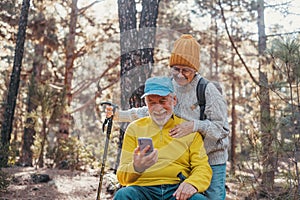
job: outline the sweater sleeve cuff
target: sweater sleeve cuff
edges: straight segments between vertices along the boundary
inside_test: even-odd
[[[118,118],[120,122],[131,122],[138,119],[143,117],[148,116],[148,110],[146,106],[143,107],[137,108],[132,108],[128,110],[121,110],[120,109]]]
[[[131,114],[131,110],[120,110],[119,112],[118,121],[123,122],[131,122],[131,116],[130,116]]]
[[[193,132],[198,132],[199,127],[198,120],[195,120],[194,118],[193,123],[194,121],[193,126]]]
[[[206,134],[207,130],[206,126],[207,128],[207,124],[205,120],[193,120],[194,124],[193,130],[194,132],[198,132],[202,134],[204,137]]]

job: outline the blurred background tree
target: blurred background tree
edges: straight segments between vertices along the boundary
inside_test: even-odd
[[[20,21],[22,1],[0,1],[0,41],[1,45],[0,58],[0,88],[1,132],[1,140],[10,145],[0,153],[9,157],[3,162],[9,165],[18,164],[24,166],[51,167],[75,169],[99,168],[103,151],[105,135],[101,129],[104,116],[102,110],[98,105],[102,101],[112,101],[124,109],[144,105],[140,97],[143,91],[143,83],[149,76],[168,75],[168,60],[173,42],[183,33],[193,34],[201,45],[201,75],[221,83],[227,100],[232,134],[229,165],[228,181],[239,185],[236,189],[244,188],[249,198],[292,199],[299,194],[299,41],[299,28],[295,22],[300,13],[295,9],[300,2],[292,1],[279,3],[273,0],[233,1],[166,0],[156,1],[112,1],[106,0],[64,1],[60,0],[48,1],[32,0],[29,9],[27,29],[20,78],[11,130],[7,132],[4,125],[7,103],[14,103],[8,98],[11,88],[11,76],[19,76],[14,70],[14,60],[22,58],[14,54],[17,42],[17,34]],[[115,169],[118,163],[118,153],[116,149],[120,148],[124,127],[115,123],[110,143],[107,169]],[[285,27],[289,24],[295,25],[293,29]],[[278,15],[281,20],[275,20]]]

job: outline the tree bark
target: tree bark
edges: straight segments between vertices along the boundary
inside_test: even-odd
[[[35,56],[33,59],[33,65],[32,72],[28,89],[27,113],[31,113],[32,111],[36,110],[37,106],[36,102],[34,102],[35,95],[34,88],[36,88],[39,83],[40,85],[41,72],[43,68],[45,46],[42,41],[45,34],[45,18],[41,11],[38,16],[39,16],[34,22],[34,26],[36,33],[36,38],[38,42],[35,46],[34,51]],[[36,133],[34,127],[32,118],[26,118],[26,124],[31,126],[26,126],[24,129],[22,148],[20,163],[23,166],[32,166],[33,154],[31,147],[34,143],[34,137]]]
[[[38,160],[38,165],[41,169],[44,165],[44,150],[47,138],[47,120],[45,116],[42,117],[42,122],[41,139],[41,144],[40,142],[41,147]]]
[[[8,154],[10,143],[11,134],[14,115],[16,103],[19,87],[20,79],[20,75],[22,67],[22,63],[26,33],[26,30],[28,18],[28,13],[30,5],[30,0],[23,0],[20,19],[19,24],[19,29],[18,29],[16,45],[13,69],[11,76],[8,94],[7,96],[4,115],[2,125],[1,134],[1,138],[2,150],[0,158],[0,166],[6,166],[8,163]]]
[[[64,82],[66,97],[66,106],[64,110],[63,111],[60,122],[59,129],[58,138],[65,138],[69,135],[69,131],[71,123],[72,118],[70,113],[69,113],[67,108],[69,108],[71,104],[73,95],[72,94],[72,83],[74,68],[74,62],[76,55],[75,56],[76,45],[75,41],[76,35],[76,27],[78,15],[78,9],[77,4],[78,0],[72,0],[71,9],[70,19],[69,30],[68,36],[66,42],[66,52],[65,50],[66,56],[65,77],[65,82]]]
[[[235,95],[236,89],[236,78],[233,78],[231,85],[232,91],[232,101],[231,116],[232,120],[231,127],[231,145],[230,152],[231,152],[230,156],[230,160],[231,164],[230,171],[231,174],[235,175],[236,167],[236,127],[237,123],[236,106],[236,93]],[[231,65],[232,73],[235,77],[234,73],[235,75],[234,68],[235,70],[234,59],[234,52],[232,47],[232,56]]]
[[[120,73],[121,81],[120,85],[121,89],[121,106],[122,110],[134,107],[140,107],[145,105],[144,101],[140,98],[144,91],[144,83],[150,76],[152,67],[154,62],[153,55],[153,51],[155,43],[156,28],[156,24],[158,13],[158,9],[159,1],[155,0],[146,0],[142,1],[142,11],[140,19],[139,31],[137,28],[137,19],[136,17],[137,13],[135,0],[118,0],[119,23],[120,29],[121,62],[121,68]],[[119,162],[120,152],[122,145],[123,137],[127,124],[123,123],[120,128],[119,145],[119,150],[115,168],[117,168]]]
[[[263,57],[263,55],[266,49],[266,39],[264,19],[264,0],[257,0],[257,8],[258,16],[257,20],[258,28],[259,42],[258,40],[259,62],[259,89],[260,89],[259,93],[261,116],[260,116],[262,140],[263,149],[262,156],[263,162],[262,187],[267,189],[267,191],[273,187],[274,181],[275,172],[274,153],[272,146],[274,138],[271,131],[270,118],[270,102],[268,80],[267,73],[262,71],[262,66],[266,66],[267,62]]]

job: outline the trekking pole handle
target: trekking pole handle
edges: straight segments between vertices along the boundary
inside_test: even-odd
[[[106,105],[112,106],[113,108],[113,113],[114,115],[115,111],[118,107],[117,105],[110,102],[101,102],[100,104],[101,106]]]
[[[113,113],[111,117],[105,119],[105,120],[102,127],[103,133],[106,125],[107,124],[108,126],[107,128],[108,132],[107,130],[108,135],[107,133],[108,137],[109,137],[112,127],[112,123],[114,114],[116,109],[118,108],[118,106],[110,102],[101,102],[100,104],[101,106],[106,105],[112,106],[113,108]]]

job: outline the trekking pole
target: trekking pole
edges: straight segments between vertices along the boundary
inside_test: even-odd
[[[103,155],[101,168],[100,177],[97,193],[97,197],[96,200],[99,200],[100,198],[101,191],[103,178],[104,174],[105,164],[107,156],[108,146],[111,132],[113,121],[113,115],[110,117],[105,119],[105,120],[102,127],[103,133],[106,125],[107,124],[106,138],[104,150],[104,154]],[[113,104],[109,102],[104,102],[100,103],[101,106],[105,105],[109,105],[113,107],[113,114],[114,114],[116,109],[118,106]]]
[[[121,128],[119,132],[119,138],[118,147],[118,151],[116,161],[115,163],[114,174],[116,174],[120,160],[120,158],[122,147],[122,142],[124,137],[124,133],[125,133],[123,128]],[[124,127],[124,125],[120,125],[123,127]],[[128,125],[127,122],[126,124]]]

